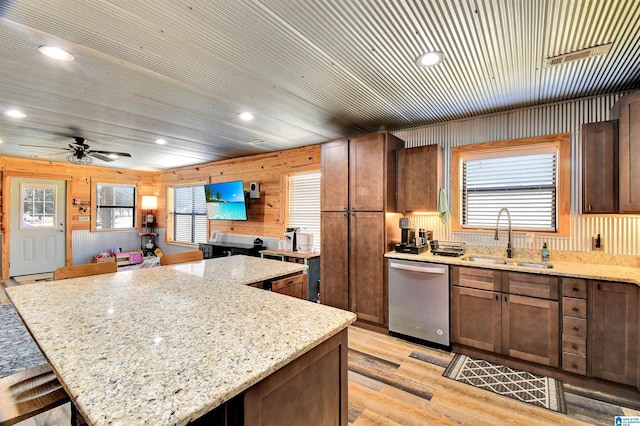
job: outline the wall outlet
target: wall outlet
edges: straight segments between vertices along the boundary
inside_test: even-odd
[[[88,222],[90,221],[90,217],[88,216],[78,216],[78,219],[77,217],[78,222]]]
[[[592,239],[592,251],[603,251],[603,241],[600,234],[596,235],[598,236],[593,236]]]

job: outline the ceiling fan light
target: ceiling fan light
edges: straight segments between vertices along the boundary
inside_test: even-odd
[[[79,157],[74,153],[69,155],[66,158],[67,161],[74,164],[83,165],[92,164],[92,158],[86,155]]]
[[[73,61],[75,57],[68,52],[58,47],[52,46],[40,46],[39,48],[40,52],[49,57],[57,60],[66,61]]]
[[[423,67],[428,67],[436,65],[440,63],[444,60],[444,55],[442,52],[435,51],[429,52],[422,55],[416,60],[416,65]]]

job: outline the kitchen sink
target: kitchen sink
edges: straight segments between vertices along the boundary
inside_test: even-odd
[[[463,257],[462,260],[464,260],[476,263],[493,264],[505,264],[508,262],[501,258],[490,257],[478,256],[466,256],[468,257]]]
[[[548,269],[553,268],[553,264],[546,262],[535,262],[523,261],[521,262],[514,262],[515,266],[527,267],[532,268],[539,268]]]
[[[547,262],[525,261],[519,261],[512,259],[503,258],[486,256],[481,256],[471,255],[469,256],[462,257],[462,261],[463,260],[475,263],[490,264],[515,266],[531,268],[540,268],[547,269],[554,268],[552,264]]]

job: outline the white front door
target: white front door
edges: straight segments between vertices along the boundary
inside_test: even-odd
[[[10,193],[10,262],[10,276],[28,275],[51,272],[58,267],[64,266],[66,255],[65,251],[66,243],[65,221],[66,215],[65,205],[66,195],[66,182],[62,180],[50,180],[17,177],[11,178]]]

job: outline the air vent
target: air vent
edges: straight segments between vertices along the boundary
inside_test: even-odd
[[[546,67],[558,65],[574,61],[596,56],[601,56],[607,54],[611,49],[613,42],[608,44],[592,47],[569,53],[548,58],[545,61]]]

